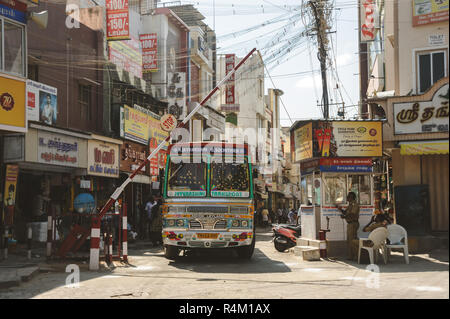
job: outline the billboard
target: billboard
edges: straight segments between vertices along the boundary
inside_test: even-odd
[[[376,31],[375,24],[376,15],[375,17],[377,7],[376,6],[375,0],[361,0],[360,11],[360,23],[361,23],[360,27],[361,33],[360,37],[362,42],[367,42],[375,40]]]
[[[158,70],[157,55],[157,33],[151,33],[149,34],[141,34],[139,37],[141,42],[142,50],[142,68],[144,73],[151,72],[155,72]]]
[[[142,62],[143,60],[141,50],[141,43],[137,39],[131,38],[130,40],[124,41],[114,41],[108,43],[109,49],[109,60],[117,66],[122,69],[137,77],[142,78],[143,67]]]
[[[294,161],[304,160],[313,157],[313,145],[312,126],[312,122],[299,128],[294,131],[294,147],[295,153]]]
[[[129,24],[129,15],[128,0],[106,0],[106,7],[107,29],[107,41],[116,40],[125,40],[130,39]]]
[[[413,0],[413,27],[446,21],[450,20],[449,19],[449,0]]]
[[[18,79],[0,76],[0,130],[4,130],[14,132],[27,132],[26,113],[26,84],[25,80]]]
[[[52,125],[56,124],[58,112],[57,103],[57,88],[41,83],[30,80],[27,80],[27,116],[28,120],[35,121],[40,121],[47,124]]]

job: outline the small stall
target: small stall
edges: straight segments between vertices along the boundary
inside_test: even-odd
[[[348,192],[355,192],[360,208],[360,229],[368,223],[376,208],[377,196],[374,186],[374,178],[377,173],[374,171],[375,163],[382,155],[382,121],[336,121],[312,120],[296,122],[291,129],[291,137],[293,153],[293,161],[300,164],[301,219],[302,231],[302,238],[314,240],[319,239],[319,230],[328,230],[326,239],[330,242],[345,241],[347,224],[342,218],[338,207],[346,208],[348,204],[346,200]]]

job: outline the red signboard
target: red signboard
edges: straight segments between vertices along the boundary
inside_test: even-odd
[[[349,165],[353,166],[357,165],[366,166],[371,166],[372,164],[372,159],[368,158],[321,158],[320,161],[320,165],[323,166]]]
[[[107,40],[119,40],[130,39],[129,26],[129,15],[128,0],[106,0],[107,31]]]
[[[152,33],[150,34],[141,34],[140,39],[142,47],[142,55],[143,71],[144,73],[149,72],[154,72],[158,70],[157,61],[157,33]]]
[[[375,0],[362,0],[360,8],[361,12],[361,42],[366,42],[375,40],[375,13],[376,7]]]
[[[235,75],[233,74],[227,82],[226,85],[226,99],[225,104],[235,104]],[[227,54],[225,55],[226,67],[226,74],[227,74],[232,71],[235,65],[235,54]]]

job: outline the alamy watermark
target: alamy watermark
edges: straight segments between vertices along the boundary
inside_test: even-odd
[[[80,284],[80,270],[78,265],[74,264],[70,264],[66,266],[66,270],[65,271],[66,273],[70,273],[66,278],[65,287],[70,288],[79,288]]]

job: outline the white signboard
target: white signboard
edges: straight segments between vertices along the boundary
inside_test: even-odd
[[[186,89],[186,73],[178,72],[168,73],[167,87],[168,105],[168,110],[170,114],[174,115],[177,120],[183,120],[187,116],[186,101],[185,97],[186,97],[185,91]]]
[[[431,101],[400,103],[393,103],[394,115],[394,130],[395,134],[409,134],[420,133],[443,132],[449,132],[449,85],[445,83],[434,95]]]
[[[53,126],[56,122],[58,114],[57,103],[57,89],[51,86],[46,85],[42,83],[36,82],[31,80],[27,80],[27,116],[28,120],[35,121],[39,121]]]
[[[119,147],[117,144],[107,143],[102,141],[94,140],[88,140],[88,174],[91,175],[109,177],[119,177]]]
[[[361,42],[365,42],[374,41],[376,34],[376,29],[375,25],[377,17],[376,15],[377,11],[375,0],[361,0],[360,11],[360,19],[361,23],[360,27],[361,37]]]
[[[41,131],[38,131],[38,162],[47,164],[67,166],[74,167],[78,167],[79,164],[78,159],[79,146],[78,145],[79,139],[70,136]]]
[[[445,44],[445,35],[443,34],[439,34],[441,35],[429,35],[429,45],[432,46],[440,46]]]

